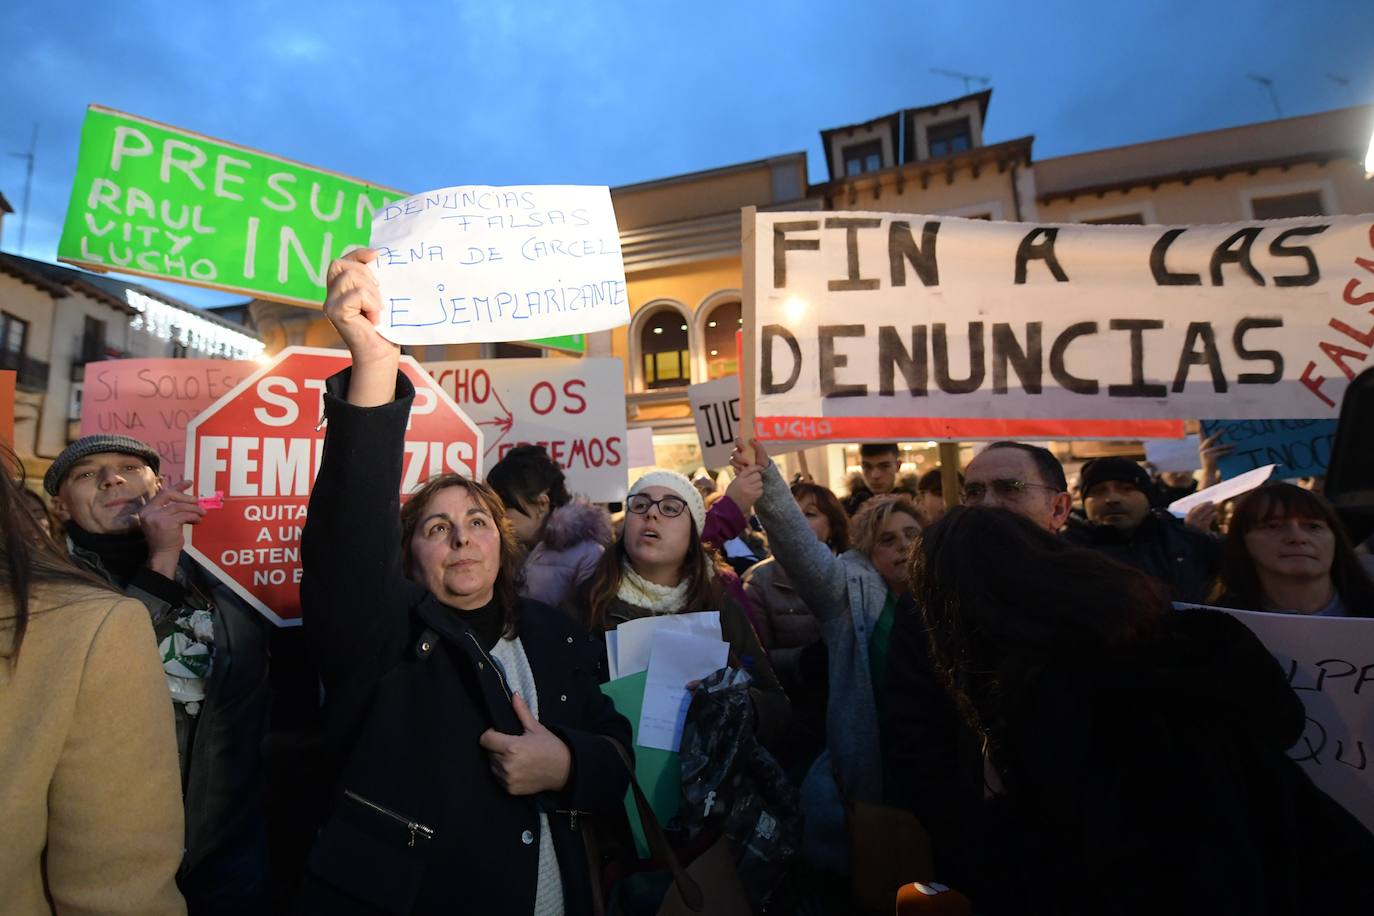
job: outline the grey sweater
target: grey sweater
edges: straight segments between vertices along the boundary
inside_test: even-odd
[[[839,787],[845,799],[881,802],[883,794],[878,720],[869,664],[868,643],[873,628],[881,614],[889,589],[866,555],[853,549],[837,557],[814,535],[776,466],[771,464],[764,472],[764,494],[753,507],[769,536],[770,550],[819,620],[829,659],[829,695],[827,707],[827,745],[838,774]]]

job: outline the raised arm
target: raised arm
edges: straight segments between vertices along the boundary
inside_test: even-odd
[[[415,388],[399,371],[399,348],[382,338],[373,325],[381,309],[376,283],[366,265],[371,252],[357,251],[331,265],[325,312],[353,354],[353,367],[328,379],[325,397],[326,435],[321,467],[313,487],[302,539],[303,575],[301,592],[306,633],[317,655],[328,700],[335,708],[354,694],[364,696],[406,639],[408,600],[415,590],[402,571],[399,514],[399,493],[404,453],[404,433]]]
[[[755,453],[762,468],[763,492],[753,508],[769,537],[769,545],[773,555],[791,579],[798,593],[806,597],[808,606],[822,622],[847,611],[846,578],[842,564],[829,548],[815,536],[776,466],[756,442]],[[737,447],[732,462],[742,474],[751,465],[743,460],[741,448]]]

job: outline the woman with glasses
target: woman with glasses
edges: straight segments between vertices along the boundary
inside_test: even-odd
[[[766,746],[775,745],[787,730],[791,708],[745,610],[748,602],[736,577],[700,536],[708,521],[701,493],[682,475],[668,470],[653,470],[640,477],[629,491],[622,534],[605,552],[595,575],[583,590],[579,604],[586,626],[594,633],[604,633],[627,621],[658,615],[708,611],[719,611],[722,638],[730,644],[730,666],[748,668],[754,683],[752,690],[759,738]]]
[[[482,483],[452,473],[433,477],[400,506],[405,431],[416,391],[399,367],[400,348],[377,333],[381,307],[377,279],[368,266],[377,252],[360,249],[331,264],[325,312],[353,355],[352,367],[325,382],[326,440],[302,541],[304,630],[318,660],[324,698],[324,765],[330,810],[315,839],[296,912],[314,914],[591,914],[595,908],[583,834],[590,817],[620,816],[629,775],[611,741],[629,746],[630,727],[598,688],[595,641],[563,613],[516,593],[519,552],[501,499]]]
[[[886,795],[880,755],[879,720],[891,628],[900,607],[910,602],[906,558],[920,531],[917,508],[904,494],[875,497],[863,503],[849,525],[850,549],[837,556],[817,538],[779,471],[758,443],[753,442],[755,464],[738,445],[731,462],[738,473],[763,473],[763,494],[753,507],[769,536],[774,556],[820,621],[821,633],[828,650],[827,752],[814,763],[801,790],[807,819],[808,856],[815,863],[839,874],[849,871],[844,808],[854,802],[883,803]]]

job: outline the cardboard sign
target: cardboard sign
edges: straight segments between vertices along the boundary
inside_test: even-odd
[[[186,460],[187,426],[198,415],[260,367],[258,363],[249,360],[171,359],[125,359],[91,362],[86,364],[80,416],[80,435],[114,434],[132,437],[150,445],[161,457],[160,473],[172,485],[183,479]]]
[[[798,213],[755,212],[744,234],[752,250],[746,299],[753,309],[754,414],[760,418],[806,418],[838,425],[910,418],[1125,420],[1273,416],[1330,418],[1346,385],[1374,349],[1374,283],[1370,218],[1344,216],[1196,227],[1035,225],[877,212]]]
[[[1357,817],[1367,827],[1374,830],[1374,688],[1374,618],[1319,618],[1300,615],[1260,613],[1220,608],[1246,624],[1277,659],[1307,711],[1307,729],[1288,754],[1304,768],[1315,784]]]
[[[373,214],[403,193],[95,105],[86,114],[75,179],[58,250],[59,260],[98,270],[110,270],[186,283],[319,308],[325,296],[325,274],[330,260],[367,243]]]
[[[741,422],[739,376],[733,375],[703,383],[692,385],[688,388],[689,401],[702,455],[702,464],[712,470],[725,467],[729,462]]]
[[[1336,436],[1337,419],[1262,419],[1257,420],[1200,420],[1201,433],[1204,438],[1220,432],[1217,444],[1234,446],[1234,451],[1218,460],[1218,468],[1224,480],[1268,464],[1277,465],[1273,476],[1279,480],[1326,474]]]
[[[299,589],[302,574],[300,543],[311,489],[322,459],[325,430],[322,422],[324,381],[352,363],[347,351],[291,347],[237,385],[187,425],[186,473],[199,497],[221,494],[222,503],[190,530],[187,551],[261,613],[279,626],[299,625],[301,616]],[[429,477],[450,471],[476,478],[481,476],[483,433],[412,358],[404,355],[400,366],[417,391],[407,427],[401,492],[403,500]],[[359,519],[359,525],[382,521]]]
[[[14,448],[15,436],[14,426],[15,422],[15,405],[17,372],[13,370],[0,370],[0,442],[12,449]]]
[[[379,210],[373,218],[371,244],[381,252],[373,265],[380,283],[383,309],[378,331],[397,343],[416,345],[444,343],[507,341],[598,331],[629,323],[629,311],[619,237],[608,188],[576,186],[468,187],[443,188],[397,201]]]
[[[566,473],[568,490],[594,501],[620,501],[626,496],[629,449],[626,440],[624,369],[620,359],[600,358],[575,360],[509,359],[424,363],[424,367],[444,390],[485,432],[484,466],[489,468],[516,445],[541,444]]]

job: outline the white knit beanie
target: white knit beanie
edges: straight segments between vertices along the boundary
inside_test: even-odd
[[[698,535],[704,530],[706,510],[701,494],[688,478],[681,474],[667,469],[657,468],[645,473],[634,483],[627,494],[627,498],[641,492],[649,487],[662,487],[668,489],[685,501],[695,522]]]

